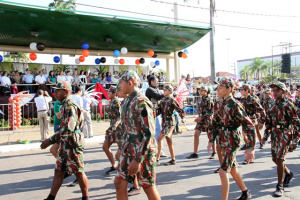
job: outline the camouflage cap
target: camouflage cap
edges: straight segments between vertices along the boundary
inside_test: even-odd
[[[132,80],[133,82],[133,83],[137,84],[140,83],[140,79],[138,75],[135,71],[131,70],[127,70],[123,71],[120,77],[120,80],[128,81]]]
[[[116,93],[117,87],[115,86],[111,86],[108,91],[114,93]]]
[[[263,92],[266,94],[270,94],[272,92],[270,91],[272,90],[268,89]]]
[[[199,89],[203,90],[208,92],[209,90],[210,89],[206,86],[202,85],[202,87],[201,85]]]
[[[60,81],[56,84],[56,86],[52,88],[57,90],[60,89],[71,91],[72,91],[71,84],[67,81]]]
[[[165,85],[164,89],[171,91],[173,91],[173,87],[170,85]]]
[[[233,79],[229,78],[222,78],[218,81],[215,81],[215,83],[221,86],[225,86],[229,88],[229,87],[233,88],[234,84],[234,83]]]
[[[277,82],[275,83],[270,85],[270,88],[277,87],[283,90],[284,91],[288,90],[287,89],[285,84],[281,82]]]
[[[248,84],[244,84],[238,89],[243,90],[245,90],[250,91],[250,90],[252,87]]]

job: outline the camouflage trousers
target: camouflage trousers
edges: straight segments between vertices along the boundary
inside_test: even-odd
[[[110,142],[111,143],[117,143],[117,134],[116,134],[112,132],[108,133],[106,131],[105,140],[106,140]]]
[[[174,123],[173,125],[173,121],[172,117],[170,118],[166,118],[168,119],[164,118],[162,120],[162,127],[161,131],[160,135],[161,134],[169,138],[172,136],[173,130],[175,127]]]
[[[195,127],[195,131],[196,129],[199,130],[201,132],[207,132],[209,126],[208,122],[207,122],[203,120],[201,122],[197,122],[196,126]]]
[[[223,157],[223,161],[221,165],[221,169],[222,169],[227,172],[230,172],[232,168],[236,168],[237,167],[236,156],[236,155],[238,151],[238,149],[225,148],[221,148],[222,150]]]
[[[128,168],[133,158],[130,157],[122,152],[117,172],[116,179],[119,179],[128,181],[128,182],[133,184],[135,177],[137,177],[138,182],[140,186],[144,188],[147,187],[155,185],[156,179],[156,155],[157,154],[153,153],[150,155],[146,155],[144,160],[141,164],[140,170],[138,172],[135,176],[130,176],[128,173]]]
[[[271,138],[271,148],[272,158],[275,159],[281,159],[285,160],[285,158],[288,152],[289,147],[291,143],[291,138],[292,136],[290,131],[288,130],[282,131],[284,130],[276,129],[272,129]]]
[[[60,142],[60,147],[58,151],[58,156],[56,160],[55,170],[65,171],[70,173],[74,173],[83,172],[84,170],[83,152],[84,148],[84,137],[83,133],[79,132],[80,133],[75,133],[69,136],[65,139]]]

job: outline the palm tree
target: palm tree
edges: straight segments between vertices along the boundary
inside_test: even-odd
[[[250,67],[248,65],[244,65],[242,68],[242,69],[239,74],[241,75],[239,76],[245,80],[249,80],[248,79],[250,75],[251,78],[252,74],[250,70]]]
[[[265,74],[267,69],[268,69],[268,67],[264,60],[261,60],[263,59],[257,57],[257,58],[252,59],[252,61],[249,66],[250,66],[250,70],[252,74],[256,76],[256,79],[257,77],[259,82],[260,77],[260,73]]]
[[[12,54],[8,53],[3,56],[7,59],[4,61],[9,62],[29,62],[30,60],[27,53],[23,53],[19,52],[16,54]]]
[[[70,0],[66,1],[60,0],[54,0],[53,2],[48,5],[48,7],[58,8],[62,9],[71,10],[75,10],[76,6],[75,5],[75,0]],[[61,10],[57,10],[57,11],[64,12],[74,13],[75,12]]]

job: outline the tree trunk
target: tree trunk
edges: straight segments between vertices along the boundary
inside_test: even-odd
[[[212,30],[210,32],[210,55],[211,71],[211,82],[213,85],[216,77],[215,66],[214,49],[214,26],[213,17],[214,7],[213,3],[214,5],[214,0],[210,0],[210,27],[212,27]]]
[[[258,83],[259,81],[259,68],[258,70]]]

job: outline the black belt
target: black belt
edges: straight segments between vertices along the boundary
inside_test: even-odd
[[[239,127],[225,127],[223,126],[222,125],[221,130],[228,131],[234,131],[238,130]]]
[[[37,112],[43,112],[48,110],[41,110]]]

